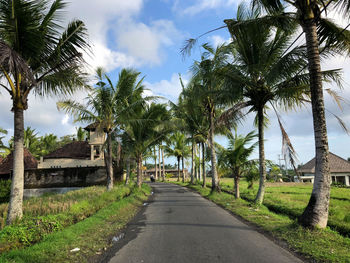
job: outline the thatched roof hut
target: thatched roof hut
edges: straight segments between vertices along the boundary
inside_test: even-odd
[[[86,141],[74,141],[72,142],[67,144],[43,157],[45,159],[59,159],[63,158],[76,159],[90,159],[91,153],[91,148],[88,142]]]
[[[1,161],[0,166],[0,175],[9,174],[11,174],[11,172],[13,169],[13,150],[6,158]],[[36,169],[38,165],[38,163],[34,156],[30,153],[28,149],[24,148],[24,168],[25,170]]]

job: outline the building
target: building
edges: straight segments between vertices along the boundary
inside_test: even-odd
[[[41,157],[38,166],[39,169],[68,168],[91,167],[105,167],[104,157],[104,153],[102,147],[105,141],[105,132],[97,130],[97,124],[95,123],[86,127],[85,130],[89,131],[90,141],[74,141],[52,152],[45,156]]]
[[[330,152],[329,155],[329,163],[332,182],[333,183],[338,183],[343,184],[347,186],[350,186],[350,162]],[[315,167],[315,158],[314,158],[299,168],[298,171],[300,174],[300,181],[303,182],[309,182],[313,183],[314,181]],[[297,180],[297,176],[295,179]]]
[[[13,169],[13,151],[3,159],[0,163],[0,179],[5,180],[10,179]],[[38,166],[38,163],[34,156],[30,153],[28,149],[24,148],[24,153],[23,151],[24,157],[24,168],[25,172],[30,171],[36,170]]]

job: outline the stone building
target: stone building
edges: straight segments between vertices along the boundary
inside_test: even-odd
[[[329,163],[332,182],[333,183],[339,183],[348,186],[350,186],[350,162],[330,152],[329,155]],[[314,181],[315,167],[315,158],[314,158],[299,168],[298,171],[301,174],[300,179],[301,182],[309,182],[313,183]],[[295,177],[295,180],[297,180],[297,177]]]

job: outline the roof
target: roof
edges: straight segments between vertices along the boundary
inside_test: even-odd
[[[331,173],[350,172],[350,162],[330,152],[329,155],[329,161],[330,171]],[[298,172],[309,173],[315,173],[315,158],[314,158],[302,166],[298,169]]]
[[[0,174],[10,174],[13,169],[13,151],[4,159],[3,159],[0,165]],[[30,153],[28,149],[24,148],[24,169],[27,170],[32,169],[36,169],[38,164],[38,163],[34,156]]]
[[[45,159],[68,158],[75,159],[90,159],[91,153],[91,148],[88,142],[86,141],[74,141],[72,142],[67,144],[43,157]]]

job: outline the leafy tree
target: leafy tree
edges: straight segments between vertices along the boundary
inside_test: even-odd
[[[76,136],[78,141],[83,141],[87,139],[89,134],[87,133],[89,132],[85,131],[82,127],[79,127],[77,130],[77,134]]]
[[[17,218],[22,218],[23,188],[24,165],[23,156],[24,134],[24,120],[23,113],[28,107],[28,97],[31,92],[41,96],[51,96],[59,94],[71,94],[76,90],[85,86],[85,75],[81,70],[84,62],[81,52],[89,47],[86,41],[86,29],[82,21],[74,20],[64,29],[60,26],[61,12],[66,6],[65,2],[61,0],[52,1],[50,6],[48,1],[30,0],[1,0],[0,5],[0,73],[3,80],[1,87],[11,95],[13,103],[12,110],[14,114],[14,161],[10,200],[7,219],[7,224],[11,224]]]
[[[85,105],[71,100],[61,101],[57,103],[58,108],[73,115],[76,122],[97,123],[97,130],[104,131],[107,135],[107,142],[105,156],[107,175],[107,190],[111,190],[113,187],[113,175],[112,132],[118,127],[124,125],[129,116],[136,106],[143,104],[145,100],[141,96],[144,89],[142,83],[143,78],[139,81],[137,80],[140,73],[130,69],[122,69],[115,87],[109,77],[105,74],[101,68],[97,68],[96,74],[98,81],[95,89],[93,89],[86,99],[87,103]]]
[[[331,181],[330,174],[328,157],[329,153],[324,104],[322,82],[323,78],[321,73],[320,54],[330,48],[337,53],[344,51],[349,52],[350,46],[350,31],[337,25],[330,19],[322,17],[322,13],[327,14],[330,10],[334,10],[348,18],[350,6],[349,2],[344,0],[338,1],[318,1],[292,0],[287,2],[279,0],[253,0],[252,3],[256,6],[265,10],[269,15],[261,19],[269,23],[274,23],[285,27],[292,23],[296,23],[301,26],[305,35],[306,47],[307,51],[306,54],[310,78],[310,89],[313,119],[316,154],[315,179],[313,186],[313,190],[308,204],[299,220],[302,225],[309,227],[318,227],[325,228],[328,220],[328,213],[330,194],[330,185]],[[285,7],[296,11],[294,12],[284,12]]]

